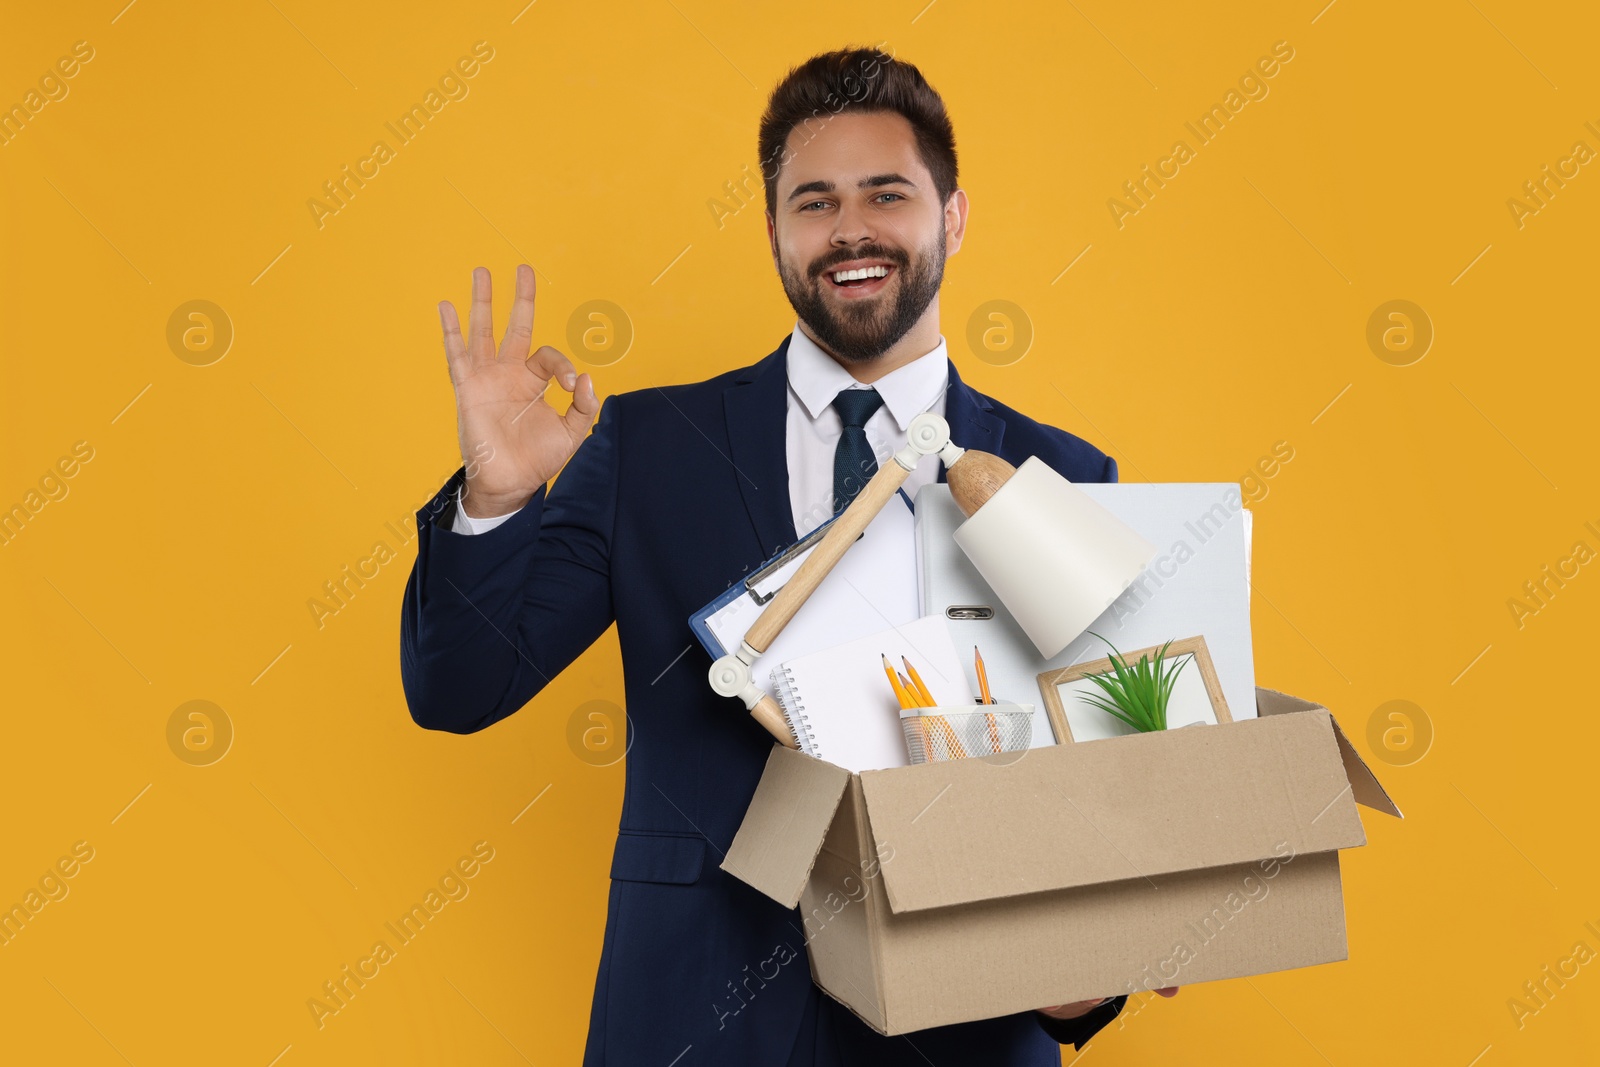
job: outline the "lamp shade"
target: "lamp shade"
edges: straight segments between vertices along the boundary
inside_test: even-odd
[[[1158,552],[1155,546],[1035,456],[1029,458],[983,505],[955,530],[954,539],[1045,658],[1052,658],[1082,633],[1135,581]]]

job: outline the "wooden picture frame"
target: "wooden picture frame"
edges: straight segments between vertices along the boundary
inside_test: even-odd
[[[1040,673],[1037,680],[1050,722],[1060,743],[1077,740],[1071,732],[1064,703],[1058,688],[1061,684],[1114,670],[1110,655],[1099,659]],[[1184,655],[1191,655],[1201,678],[1216,724],[1231,723],[1233,719],[1227,705],[1210,655],[1203,636],[1198,635],[1169,643],[1164,658],[1164,664]],[[1160,645],[1117,654],[1129,665],[1136,664],[1141,657],[1147,655],[1153,659]],[[1115,718],[1106,713],[1106,718],[1116,722]]]

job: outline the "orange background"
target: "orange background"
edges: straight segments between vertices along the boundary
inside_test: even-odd
[[[1582,142],[1600,150],[1595,12],[1584,5],[1250,3],[1219,12],[1103,3],[773,6],[707,2],[414,5],[353,11],[295,0],[228,6],[111,2],[14,10],[0,39],[0,104],[19,102],[81,40],[94,54],[0,151],[7,328],[0,508],[60,492],[0,547],[6,701],[0,903],[19,901],[80,840],[94,852],[0,955],[7,1058],[84,1063],[575,1063],[586,1027],[623,773],[588,702],[621,702],[620,656],[610,633],[517,716],[467,739],[413,726],[398,684],[398,605],[415,547],[411,515],[459,463],[434,302],[466,299],[471,267],[489,265],[503,297],[519,260],[541,271],[536,342],[572,350],[566,324],[584,302],[612,300],[635,333],[626,356],[595,371],[601,394],[703,378],[765,356],[794,324],[769,260],[758,202],[722,217],[709,204],[756,166],[756,123],[767,92],[791,65],[827,48],[876,42],[923,69],[952,109],[972,212],[965,246],[948,266],[942,332],[972,385],[1115,454],[1126,481],[1240,480],[1281,441],[1294,451],[1255,491],[1254,622],[1259,682],[1327,704],[1370,758],[1408,818],[1365,814],[1370,844],[1344,857],[1350,961],[1138,1001],[1094,1043],[1096,1062],[1349,1063],[1374,1050],[1397,1062],[1570,1063],[1600,1039],[1600,964],[1588,963],[1520,1026],[1507,1002],[1583,943],[1600,952],[1600,866],[1591,848],[1596,714],[1587,678],[1600,580],[1585,564],[1520,624],[1507,602],[1582,543],[1600,549],[1594,440],[1593,263],[1600,185],[1591,161],[1521,225],[1507,202]],[[319,1030],[305,1004],[480,841],[494,852],[429,928]],[[1282,40],[1294,56],[1140,211],[1117,224],[1107,204]],[[409,145],[385,130],[481,40],[494,52]],[[1368,318],[1389,300],[1412,301],[1435,332],[1428,351],[1368,345]],[[306,203],[382,138],[395,155],[320,228]],[[228,351],[169,343],[168,318],[192,299],[214,303],[234,333]],[[320,628],[307,603],[382,543],[395,555]],[[972,350],[968,322],[996,299],[1033,333],[1029,349]],[[219,761],[220,736],[169,739],[174,713],[199,699],[234,734]],[[81,440],[93,455],[57,483],[48,476]]]

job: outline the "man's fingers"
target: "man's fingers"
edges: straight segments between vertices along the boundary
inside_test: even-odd
[[[516,272],[515,295],[506,332],[500,346],[498,355],[500,359],[514,358],[526,359],[530,350],[534,318],[536,286],[534,271],[526,264],[520,264]]]
[[[490,274],[486,268],[478,267],[473,270],[472,299],[470,308],[468,341],[470,353],[475,360],[489,359],[494,351]]]
[[[574,439],[581,442],[598,413],[600,402],[595,392],[591,374],[577,374],[570,360],[552,346],[541,346],[524,364],[535,378],[541,391],[547,387],[552,378],[574,394],[563,419],[567,429]]]
[[[574,390],[578,376],[571,361],[557,349],[547,345],[539,348],[527,361],[528,370],[542,383],[546,384],[553,379],[568,391]]]
[[[599,410],[600,403],[594,391],[591,374],[585,373],[578,377],[572,401],[563,417],[568,431],[575,441],[581,442],[587,435]]]
[[[439,305],[439,310],[448,370],[453,384],[458,384],[465,377],[469,362],[465,341],[462,335],[458,315],[450,301],[442,301]]]
[[[1111,999],[1109,996],[1100,998],[1050,1006],[1038,1010],[1049,1016],[1063,1020],[1077,1018]]]

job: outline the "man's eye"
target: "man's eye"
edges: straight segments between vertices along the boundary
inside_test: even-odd
[[[873,199],[881,202],[885,197],[889,197],[895,200],[905,200],[904,196],[898,193],[886,192],[879,195]],[[818,200],[811,202],[802,206],[800,210],[803,212],[808,211],[812,208],[821,205],[826,206],[827,202]]]

